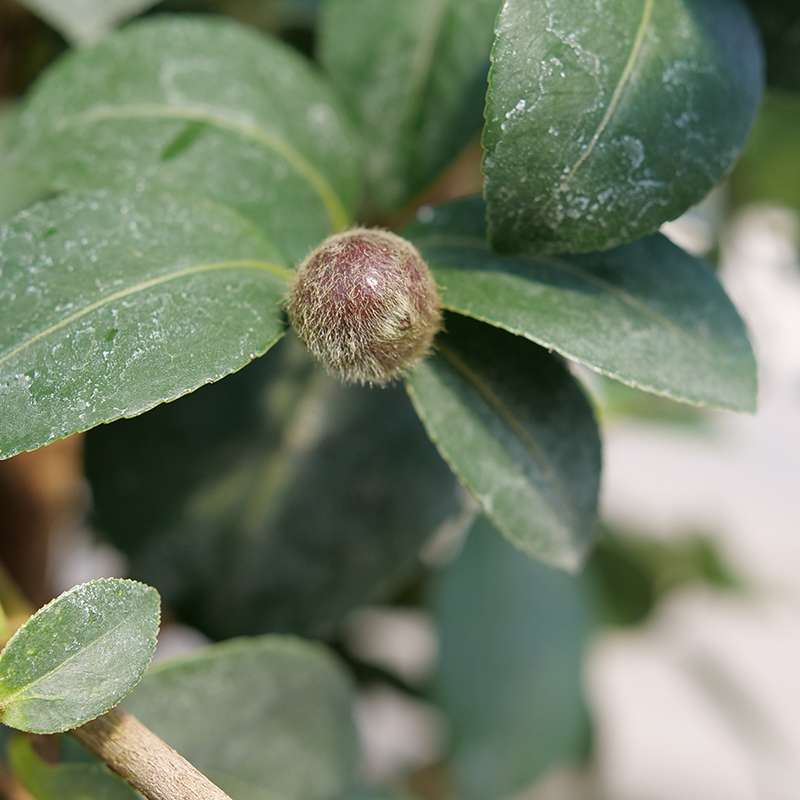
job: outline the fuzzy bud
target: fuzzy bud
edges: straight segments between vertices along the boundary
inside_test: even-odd
[[[288,301],[289,319],[300,339],[329,372],[348,382],[383,385],[399,377],[429,352],[433,340],[441,325],[441,306],[435,283],[428,267],[416,249],[407,241],[389,232],[375,229],[355,229],[329,238],[313,251],[299,269]]]

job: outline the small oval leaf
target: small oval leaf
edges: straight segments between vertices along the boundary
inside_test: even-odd
[[[284,333],[281,305],[290,271],[281,265],[280,256],[252,224],[231,211],[201,199],[143,195],[128,197],[107,192],[80,196],[64,196],[25,210],[0,229],[0,402],[0,458],[6,458],[101,423],[138,414],[233,372],[270,348]]]
[[[407,382],[410,396],[433,441],[456,474],[479,501],[485,513],[510,540],[529,555],[565,569],[578,568],[593,538],[602,452],[595,418],[585,397],[563,363],[532,343],[465,317],[450,315],[446,322],[447,335],[437,340],[437,352],[417,368]]]
[[[760,101],[763,82],[763,62],[758,35],[740,0],[505,0],[498,23],[492,60],[484,136],[486,189],[492,243],[499,249],[513,252],[531,244],[539,252],[584,252],[607,249],[647,235],[700,201],[731,167],[743,145]]]
[[[433,270],[446,308],[497,326],[549,348],[592,369],[631,386],[691,404],[751,412],[756,406],[757,377],[755,360],[744,323],[712,270],[701,260],[686,253],[659,234],[611,251],[576,256],[498,255],[490,250],[484,238],[483,203],[470,199],[443,207],[407,230]]]
[[[154,589],[135,581],[116,579],[100,579],[73,588],[37,612],[12,638],[0,656],[0,721],[11,727],[30,732],[51,734],[73,729],[105,713],[119,703],[139,682],[154,653],[160,620],[160,597]]]

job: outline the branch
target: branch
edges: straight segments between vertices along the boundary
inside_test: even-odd
[[[120,709],[115,709],[71,733],[110,768],[129,783],[149,800],[232,800],[222,791],[168,745],[138,721],[135,717]]]

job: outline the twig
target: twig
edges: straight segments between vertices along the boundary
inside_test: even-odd
[[[168,745],[138,721],[135,717],[120,709],[115,710],[71,732],[78,740],[149,800],[232,800],[228,796]]]

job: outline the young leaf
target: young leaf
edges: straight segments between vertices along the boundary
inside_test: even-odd
[[[157,0],[95,0],[20,0],[23,4],[59,31],[74,44],[85,44],[101,38],[120,23],[156,4]]]
[[[184,197],[139,195],[130,197],[101,192],[83,196],[64,196],[28,209],[0,229],[0,405],[0,459],[44,445],[53,440],[122,417],[136,415],[234,371],[268,350],[284,332],[280,306],[290,271],[281,265],[276,249],[239,215],[206,201]]]
[[[235,800],[264,800],[270,798],[293,800],[326,800],[347,796],[355,777],[358,758],[358,742],[352,716],[353,695],[347,680],[327,651],[319,646],[288,638],[266,637],[217,645],[190,657],[169,662],[151,671],[125,706]]]
[[[464,511],[461,488],[430,442],[400,387],[380,391],[346,387],[324,376],[291,337],[269,354],[232,377],[141,417],[97,429],[87,438],[87,472],[93,491],[96,527],[128,556],[134,574],[157,586],[172,609],[183,619],[215,638],[277,631],[327,637],[348,611],[387,589],[413,569],[419,548],[445,523],[454,524]]]
[[[491,251],[484,238],[483,203],[470,199],[435,210],[425,222],[414,225],[406,231],[422,251],[437,279],[445,307],[516,333],[631,386],[688,403],[751,412],[756,406],[757,377],[755,360],[745,326],[711,268],[658,234],[608,252],[566,257],[531,255],[501,256]]]
[[[154,653],[160,618],[160,597],[154,589],[134,581],[115,579],[101,579],[73,588],[37,612],[12,638],[0,656],[0,721],[11,727],[35,733],[56,733],[75,728],[105,713],[119,703],[140,680]]]
[[[469,535],[463,552],[435,581],[432,605],[440,637],[440,659],[433,692],[451,725],[454,752],[452,761],[458,797],[467,800],[509,797],[528,787],[548,770],[579,758],[589,732],[581,688],[584,645],[589,632],[587,601],[577,580],[524,558],[521,554],[502,540],[486,520],[479,520]]]
[[[128,800],[136,800],[140,796],[122,780],[100,763],[79,763],[51,765],[39,757],[34,750],[31,741],[17,734],[12,740],[9,746],[9,759],[11,768],[15,776],[34,800]]]
[[[325,0],[321,21],[321,59],[348,103],[365,133],[364,149],[372,201],[381,209],[394,209],[427,186],[480,130],[494,20],[500,7],[500,0],[408,0],[401,2],[364,2],[360,0]]]
[[[550,0],[533,3],[528,0],[505,0],[499,20],[493,54],[484,133],[486,192],[492,241],[499,250],[514,251],[531,245],[539,252],[584,252],[611,248],[652,232],[699,201],[731,167],[747,136],[761,98],[763,69],[759,37],[741,0]]]
[[[148,184],[206,195],[247,215],[268,233],[290,262],[298,261],[333,230],[348,227],[358,200],[361,179],[358,144],[342,115],[332,91],[301,56],[281,43],[226,19],[183,16],[140,21],[96,45],[64,57],[37,83],[18,120],[18,162],[35,164],[56,189],[90,189],[110,187],[137,187]]]
[[[461,316],[450,315],[446,322],[447,334],[437,341],[437,353],[416,369],[407,382],[411,398],[430,435],[451,467],[475,496],[497,528],[528,555],[569,570],[579,567],[594,533],[601,461],[600,443],[592,409],[573,378],[559,360],[527,341]]]

